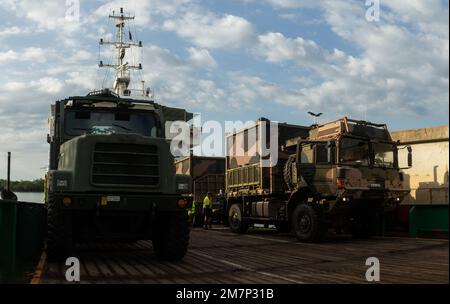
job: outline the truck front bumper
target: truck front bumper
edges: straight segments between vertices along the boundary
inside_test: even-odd
[[[401,203],[405,197],[409,194],[409,190],[399,189],[382,189],[360,188],[348,188],[344,190],[341,190],[337,197],[337,202],[336,207],[353,208],[359,208],[368,205],[377,206],[387,211],[394,209],[397,205]]]
[[[157,212],[182,211],[186,209],[192,199],[190,196],[185,196],[178,194],[122,194],[100,193],[56,193],[52,196],[60,210],[72,211],[81,210],[87,211],[91,210],[104,211],[133,212]],[[183,207],[182,201],[186,202]]]

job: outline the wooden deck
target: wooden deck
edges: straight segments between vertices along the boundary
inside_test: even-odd
[[[368,267],[364,264],[368,257],[377,257],[380,262],[381,283],[449,283],[449,249],[448,240],[438,240],[389,237],[366,240],[355,240],[348,237],[331,236],[326,242],[319,244],[299,243],[291,234],[280,234],[268,229],[251,229],[246,235],[236,235],[229,232],[227,228],[217,227],[212,230],[193,229],[191,233],[190,249],[184,260],[177,262],[164,262],[156,260],[153,254],[151,242],[143,241],[134,243],[78,244],[75,256],[79,258],[81,265],[81,283],[181,283],[185,284],[194,283],[219,284],[272,283],[366,283],[365,274]],[[45,263],[35,281],[42,284],[55,283],[66,283],[64,263]]]

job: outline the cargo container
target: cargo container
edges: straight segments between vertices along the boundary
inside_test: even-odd
[[[232,197],[242,195],[267,195],[281,193],[287,190],[287,186],[283,182],[283,169],[286,162],[289,157],[289,153],[281,149],[287,140],[295,137],[307,137],[310,129],[309,127],[295,125],[283,123],[277,125],[277,139],[275,143],[277,154],[277,161],[274,167],[266,167],[262,166],[262,160],[270,161],[269,157],[264,156],[264,151],[270,148],[271,137],[270,128],[261,125],[264,123],[271,123],[266,118],[261,118],[256,121],[255,125],[249,128],[241,130],[231,135],[227,136],[227,155],[226,159],[227,177],[227,194]],[[265,133],[264,137],[261,132]]]

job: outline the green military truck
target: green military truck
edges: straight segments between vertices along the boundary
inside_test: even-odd
[[[152,239],[156,255],[162,259],[174,260],[182,258],[185,254],[188,246],[189,232],[187,222],[187,207],[190,203],[191,179],[189,175],[175,175],[174,158],[170,150],[170,140],[165,137],[165,124],[169,121],[188,121],[193,115],[181,109],[166,107],[148,100],[140,100],[120,97],[107,88],[84,96],[71,97],[57,102],[51,106],[48,140],[50,145],[49,170],[46,176],[46,201],[48,212],[47,254],[49,258],[67,257],[70,252],[74,241],[104,239],[129,240]]]
[[[333,229],[337,232],[350,232],[356,237],[368,237],[382,232],[383,216],[397,205],[410,192],[403,187],[403,174],[398,164],[398,150],[397,143],[392,141],[386,125],[342,118],[325,124],[306,127],[284,124],[278,124],[278,163],[271,167],[261,166],[262,156],[261,149],[270,142],[270,132],[266,132],[266,143],[257,136],[255,153],[251,155],[235,155],[235,145],[245,146],[245,152],[250,149],[246,138],[254,128],[257,134],[261,134],[261,125],[270,123],[265,119],[259,119],[254,126],[232,134],[227,139],[227,167],[226,188],[228,217],[231,230],[237,233],[244,233],[250,225],[257,223],[274,224],[279,232],[293,232],[299,240],[313,242],[321,240],[329,229]],[[411,150],[408,146],[408,166],[412,163]]]

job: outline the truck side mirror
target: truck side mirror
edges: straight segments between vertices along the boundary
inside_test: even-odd
[[[335,162],[335,156],[334,158],[335,150],[335,142],[333,141],[327,141],[327,161],[330,165],[331,164]]]
[[[407,147],[408,153],[408,160],[407,158],[408,167],[411,168],[412,166],[412,150],[411,146],[409,146]]]

